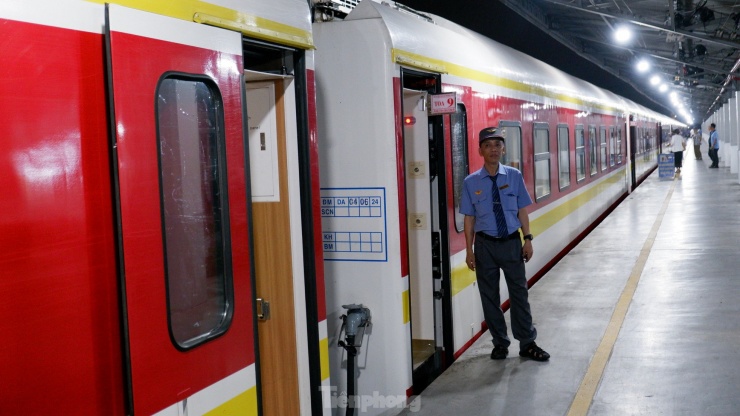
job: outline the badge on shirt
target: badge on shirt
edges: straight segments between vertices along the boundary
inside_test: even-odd
[[[498,189],[503,190],[509,187],[509,186],[510,185],[506,184]]]
[[[475,192],[476,195],[479,195],[483,192],[480,190],[476,191]]]

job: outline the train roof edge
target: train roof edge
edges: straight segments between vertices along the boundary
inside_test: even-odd
[[[615,113],[624,112],[639,114],[674,124],[683,124],[678,121],[614,93],[568,74],[546,63],[434,14],[414,10],[395,2],[373,0],[360,2],[346,17],[344,21],[354,21],[368,19],[381,19],[387,30],[392,44],[391,58],[396,64],[500,86],[527,94],[542,96],[565,103],[569,103]]]

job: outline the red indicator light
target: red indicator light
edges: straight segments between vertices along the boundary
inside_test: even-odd
[[[408,116],[404,118],[404,124],[407,125],[414,125],[416,121],[416,118],[412,116]]]

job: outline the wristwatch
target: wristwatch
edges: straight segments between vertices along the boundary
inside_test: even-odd
[[[534,238],[532,234],[526,234],[528,235],[524,235],[523,238],[525,240],[530,240],[530,242]]]

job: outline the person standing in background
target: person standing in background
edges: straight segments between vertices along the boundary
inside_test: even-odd
[[[673,134],[671,138],[671,150],[674,156],[674,162],[675,174],[679,175],[681,172],[683,153],[686,147],[686,142],[684,138],[680,133],[680,129],[677,128],[673,130]]]
[[[719,139],[715,123],[711,123],[709,129],[710,132],[708,142],[709,149],[708,150],[708,154],[713,163],[708,168],[718,168],[718,164],[719,160],[718,156],[719,144]]]
[[[702,158],[700,150],[701,144],[703,140],[702,134],[700,129],[691,129],[691,137],[693,145],[695,158],[697,160],[702,160]]]

